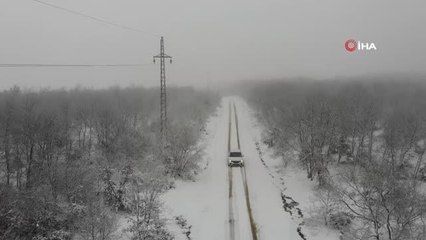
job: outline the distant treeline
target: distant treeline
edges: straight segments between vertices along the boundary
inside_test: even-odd
[[[319,188],[326,193],[321,194],[322,203],[331,204],[321,209],[328,209],[324,216],[326,225],[331,218],[340,230],[346,232],[345,239],[387,239],[391,240],[402,239],[425,239],[426,199],[424,194],[426,187],[426,163],[424,154],[426,149],[426,81],[395,80],[365,80],[317,81],[281,81],[252,83],[243,88],[246,97],[259,113],[259,117],[266,127],[265,142],[275,149],[287,161],[296,160],[305,170],[309,179],[318,181]],[[357,219],[356,224],[349,226],[351,219]]]
[[[77,235],[84,239],[109,239],[113,231],[112,225],[115,221],[112,212],[121,211],[133,213],[132,210],[137,209],[139,214],[144,214],[138,204],[142,204],[142,199],[136,197],[135,191],[139,193],[150,189],[157,193],[165,189],[158,183],[149,184],[142,178],[157,171],[161,176],[182,177],[190,177],[192,171],[196,171],[197,165],[193,156],[197,152],[186,152],[193,149],[202,132],[206,118],[215,110],[220,97],[209,92],[199,91],[189,88],[168,88],[169,128],[169,140],[166,152],[161,149],[159,130],[159,89],[131,88],[121,88],[117,87],[101,90],[80,89],[66,90],[23,91],[16,87],[0,93],[0,239],[70,239]],[[131,231],[134,235],[149,234],[145,231],[160,231],[161,227],[155,220],[156,228],[140,227],[158,217],[158,211],[142,223],[136,221]],[[147,197],[153,203],[158,200],[151,195]],[[148,207],[147,211],[155,211],[154,207]]]

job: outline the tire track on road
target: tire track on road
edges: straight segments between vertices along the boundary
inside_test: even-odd
[[[245,167],[242,167],[241,170],[242,179],[244,186],[245,197],[246,201],[247,209],[249,216],[250,226],[253,240],[258,240],[257,233],[257,227],[255,222],[254,219],[251,207],[249,194],[249,190],[247,182],[246,171]]]
[[[232,191],[233,191],[232,184],[233,186],[232,177],[232,169],[228,167],[228,178],[229,186],[228,201],[229,221],[228,219],[229,225],[229,239],[231,240],[235,240],[235,221],[234,217],[233,200],[232,201],[233,196]],[[231,103],[229,103],[229,114],[228,135],[228,156],[230,151],[231,137],[231,126],[232,114]]]
[[[247,181],[247,176],[245,166],[241,168],[241,172],[242,180],[244,187],[244,191],[247,209],[249,217],[250,226],[252,238],[252,240],[258,240],[257,229],[257,227],[254,219],[253,214],[251,207],[250,200],[249,189]],[[237,109],[235,103],[233,103],[235,119],[235,124],[237,136],[237,141],[239,150],[242,152],[241,150],[240,139],[238,122],[238,118]]]
[[[229,226],[230,240],[235,240],[235,221],[234,216],[233,201],[233,197],[232,190],[233,192],[232,183],[232,169],[230,168],[228,169],[229,187]]]
[[[237,113],[236,107],[235,103],[233,104],[234,108],[235,122],[236,127],[235,125],[236,129],[237,137],[237,142],[239,150],[241,151],[240,141],[239,134],[238,118]]]

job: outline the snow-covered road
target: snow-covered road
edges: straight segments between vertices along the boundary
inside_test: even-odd
[[[247,177],[245,167],[241,168],[228,168],[229,208],[228,215],[229,213],[229,240],[246,239],[257,240],[257,229],[251,209],[249,190],[247,182]],[[236,104],[233,102],[229,104],[229,145],[228,150],[241,149],[240,135],[237,110]]]
[[[232,194],[229,199],[229,225],[228,229],[229,233],[229,240],[246,239],[252,239],[252,231],[250,223],[250,218],[249,213],[247,208],[246,195],[244,172],[243,168],[233,168],[228,171],[231,173],[229,177],[232,179],[229,183],[230,183]]]
[[[181,215],[188,220],[188,224],[192,225],[190,237],[197,240],[246,240],[253,239],[248,206],[249,201],[257,239],[268,240],[282,239],[287,240],[297,240],[301,238],[297,232],[298,223],[288,213],[284,211],[281,196],[281,189],[273,180],[270,174],[260,160],[255,139],[260,139],[259,132],[253,129],[252,118],[247,105],[243,100],[237,97],[223,98],[222,104],[215,116],[210,119],[207,125],[208,134],[204,139],[206,146],[204,163],[206,167],[197,177],[196,182],[178,181],[175,189],[169,191],[163,197],[166,209],[166,214],[171,217]],[[230,117],[229,103],[235,103],[238,120],[240,145],[245,161],[245,167],[229,169],[227,165],[228,141],[228,131],[231,132],[231,149],[237,147],[236,127],[235,119]],[[176,227],[171,227],[179,240],[189,239]],[[229,122],[230,118],[232,122],[231,130],[229,131]]]
[[[258,234],[259,239],[284,239],[295,240],[300,239],[296,231],[297,225],[283,209],[281,197],[281,190],[274,185],[271,178],[259,159],[259,156],[257,152],[253,134],[254,134],[253,127],[251,123],[252,117],[245,102],[239,98],[233,99],[237,107],[241,148],[245,157],[245,169],[247,176],[247,183],[249,187],[250,195],[250,199],[253,216],[257,226]]]

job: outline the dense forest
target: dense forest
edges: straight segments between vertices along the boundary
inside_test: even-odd
[[[252,83],[243,87],[245,96],[256,111],[265,128],[265,142],[283,157],[284,163],[295,162],[306,171],[307,178],[317,182],[318,189],[316,193],[320,206],[318,211],[323,223],[340,230],[344,239],[362,239],[391,240],[426,239],[426,163],[425,159],[426,141],[426,83],[421,81],[388,81],[376,79],[369,80],[325,81],[308,81],[310,80],[265,82]]]
[[[173,178],[191,178],[198,170],[197,161],[202,149],[197,145],[197,141],[204,131],[204,125],[208,116],[214,111],[219,102],[219,96],[209,92],[195,90],[191,88],[169,88],[168,121],[167,144],[162,145],[159,130],[159,89],[131,88],[121,88],[117,87],[101,90],[86,89],[25,91],[17,87],[0,93],[0,239],[82,239],[101,240],[113,238],[119,216],[127,216],[130,224],[127,230],[134,239],[171,239],[171,235],[166,231],[160,212],[159,194],[173,186]]]

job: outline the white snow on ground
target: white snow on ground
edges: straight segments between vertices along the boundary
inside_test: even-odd
[[[258,226],[259,239],[289,239],[293,240],[301,239],[296,232],[297,227],[297,223],[293,221],[288,213],[284,211],[282,202],[280,189],[276,187],[267,171],[260,161],[253,136],[253,127],[251,123],[251,116],[247,105],[240,98],[235,98],[239,120],[240,138],[242,151],[245,157],[247,177],[250,193],[250,195],[254,218]]]
[[[269,149],[262,141],[262,137],[263,127],[258,122],[254,115],[255,114],[247,105],[244,101],[240,100],[240,105],[243,110],[240,114],[242,119],[250,119],[251,122],[246,124],[249,126],[251,136],[247,136],[244,138],[250,138],[259,144],[260,149],[263,154],[261,156],[265,163],[265,165],[262,164],[264,169],[266,169],[275,186],[283,191],[284,194],[291,197],[300,204],[299,207],[302,211],[305,218],[310,217],[309,213],[313,205],[315,182],[310,181],[306,176],[306,172],[292,162],[289,162],[285,167],[282,158],[274,156],[273,150]],[[336,231],[320,225],[321,226],[303,226],[302,230],[308,240],[338,240],[339,233]]]
[[[191,234],[191,239],[204,240],[218,240],[227,238],[228,216],[228,187],[226,158],[227,152],[228,116],[228,104],[224,100],[222,106],[218,109],[217,116],[213,116],[209,121],[207,125],[207,131],[208,135],[205,152],[205,159],[208,163],[208,167],[197,178],[196,182],[188,182],[176,181],[176,188],[167,192],[162,198],[166,208],[165,213],[169,215],[171,219],[170,226],[174,216],[181,215],[188,220],[188,224],[192,225]],[[181,233],[175,239],[187,239]],[[175,233],[179,230],[173,227]]]
[[[188,224],[192,225],[191,234],[191,239],[200,240],[213,240],[230,239],[229,219],[228,176],[228,167],[226,163],[227,151],[229,110],[228,103],[233,101],[237,107],[241,147],[245,162],[245,168],[253,217],[257,227],[258,239],[273,240],[277,239],[292,240],[301,239],[296,230],[301,220],[284,211],[281,196],[281,192],[284,186],[280,177],[284,173],[285,194],[292,197],[299,202],[302,210],[311,206],[313,183],[309,182],[303,171],[276,171],[283,169],[282,162],[268,154],[263,157],[265,165],[260,161],[259,153],[256,147],[256,142],[261,142],[261,129],[246,103],[240,98],[223,98],[222,106],[218,110],[217,115],[210,119],[207,126],[208,135],[205,139],[206,148],[204,161],[208,162],[207,168],[198,175],[195,182],[177,181],[176,188],[165,193],[162,198],[165,205],[165,215],[169,216],[170,229],[177,235],[176,239],[187,239],[173,223],[175,216],[181,215],[188,220]],[[244,191],[242,173],[239,168],[232,168],[233,196],[231,201],[235,223],[235,239],[246,240],[251,239],[251,233]],[[325,228],[317,229],[307,229],[303,226],[303,232],[308,240],[334,240],[338,238],[336,233]],[[265,146],[260,144],[261,149],[267,150]]]
[[[228,180],[232,177],[232,194],[230,198],[228,203],[229,207],[228,216],[229,221],[233,221],[233,228],[228,224],[228,238],[233,240],[240,239],[249,240],[247,239],[252,239],[252,234],[247,205],[243,178],[244,174],[243,169],[238,167],[228,168],[228,167],[224,170],[228,172]],[[234,105],[232,100],[230,100],[231,105],[229,105],[231,109],[231,126],[230,149],[232,151],[240,148],[241,146],[238,145],[238,138],[237,125],[235,115]],[[227,186],[229,187],[229,181]],[[241,145],[241,138],[240,143]]]
[[[251,230],[248,212],[246,203],[245,198],[245,193],[241,169],[237,167],[232,168],[233,186],[233,196],[231,200],[231,204],[233,205],[233,218],[235,223],[234,227],[235,235],[235,239],[252,239],[251,234]],[[232,231],[229,228],[228,231]]]

